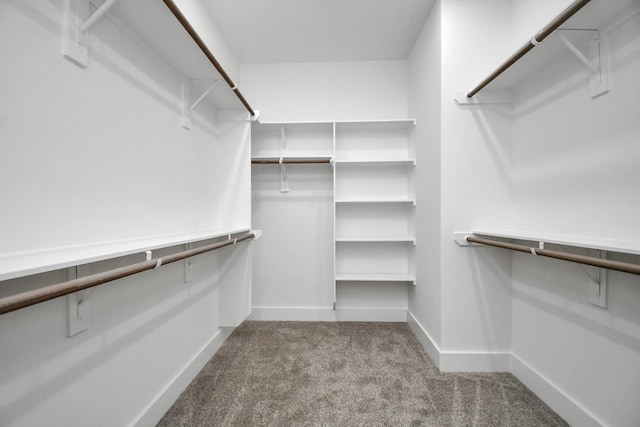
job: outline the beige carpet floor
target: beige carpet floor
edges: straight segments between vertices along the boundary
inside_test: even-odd
[[[256,322],[244,322],[229,338],[160,421],[159,426],[466,426],[567,426],[563,420],[512,375],[507,373],[440,373],[405,323]]]

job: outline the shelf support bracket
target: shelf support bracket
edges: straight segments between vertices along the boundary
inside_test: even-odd
[[[559,38],[568,49],[591,71],[590,84],[591,97],[594,98],[609,92],[609,58],[608,41],[607,36],[600,36],[599,31],[586,29],[584,30],[564,30],[560,29],[558,33]],[[563,33],[565,31],[583,31],[592,33],[589,38],[588,43],[588,57],[579,50]]]
[[[283,193],[287,193],[290,191],[289,187],[289,183],[287,169],[286,165],[283,162],[283,158],[281,157],[279,162],[280,166],[280,192]]]
[[[280,193],[289,193],[289,183],[287,170],[286,166],[283,162],[283,158],[288,154],[288,146],[284,126],[280,126],[280,157],[279,161],[280,167]]]
[[[85,330],[89,327],[90,319],[90,302],[88,298],[91,291],[91,289],[85,290],[73,293],[67,295],[68,323],[67,336],[70,337],[75,335]],[[77,267],[71,267],[67,269],[67,280],[73,280],[78,278],[78,274]]]
[[[185,284],[190,282],[193,278],[193,274],[192,267],[193,258],[186,258],[184,261],[184,282]],[[185,246],[185,250],[187,251],[191,249],[192,249],[192,247],[191,243],[186,243]]]
[[[209,93],[213,91],[218,84],[223,80],[216,78],[213,82],[203,93],[197,100],[192,103],[190,102],[191,84],[194,80],[187,80],[182,84],[181,93],[181,125],[186,129],[191,129],[192,124],[191,117],[191,112]]]
[[[589,293],[589,302],[592,304],[602,308],[607,308],[607,295],[608,273],[606,269],[602,268],[597,268],[597,275],[596,279],[591,281]],[[600,259],[607,259],[607,252],[602,250],[596,250]]]
[[[88,30],[119,0],[107,0],[91,15],[89,16],[90,0],[65,0],[64,6],[63,23],[63,56],[66,58],[83,67],[87,67],[88,57]]]

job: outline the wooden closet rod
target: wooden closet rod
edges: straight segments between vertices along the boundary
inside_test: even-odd
[[[558,259],[571,262],[577,263],[624,272],[632,274],[640,275],[640,265],[609,260],[594,257],[572,254],[544,249],[534,248],[527,246],[503,242],[472,236],[467,236],[466,241],[474,243],[478,243],[505,249]]]
[[[252,164],[307,164],[327,164],[331,163],[331,158],[283,158],[281,162],[279,158],[275,158],[271,159],[252,159]]]
[[[0,314],[3,314],[86,289],[158,267],[234,244],[254,237],[253,232],[245,235],[222,242],[216,243],[150,260],[72,280],[17,294],[6,297],[0,298]]]
[[[533,37],[515,53],[510,57],[492,73],[473,89],[466,94],[467,98],[471,98],[514,64],[561,25],[565,22],[586,5],[591,0],[576,0],[551,22]]]
[[[256,116],[255,112],[252,108],[226,72],[188,21],[176,5],[173,0],[162,0],[165,4],[199,47],[204,54],[233,91],[251,116]]]

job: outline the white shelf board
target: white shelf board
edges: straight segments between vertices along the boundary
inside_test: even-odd
[[[416,201],[415,199],[390,199],[392,198],[384,199],[374,199],[370,198],[362,199],[350,198],[352,199],[336,199],[334,203],[360,203],[365,204],[369,203],[373,204],[382,203],[407,203],[415,205]]]
[[[640,254],[640,241],[632,241],[581,236],[565,235],[516,230],[492,230],[481,229],[477,230],[473,230],[472,233],[479,236],[496,237],[501,238],[539,242],[600,250],[632,254]]]
[[[219,229],[193,233],[176,234],[157,236],[139,239],[100,242],[91,244],[70,246],[1,254],[0,259],[0,281],[41,273],[83,264],[124,256],[167,247],[217,238],[232,234],[251,231],[247,228],[233,230],[225,230]]]
[[[310,156],[302,154],[300,155],[289,155],[281,157],[285,160],[290,159],[312,159],[327,160],[331,160],[332,156],[330,155],[318,155]],[[271,155],[267,156],[252,156],[250,160],[279,160],[281,156],[275,155]]]
[[[335,160],[335,164],[350,166],[400,166],[404,165],[411,166],[415,166],[417,160],[413,159],[391,160],[369,160],[364,159],[360,160]]]
[[[409,274],[399,273],[386,273],[382,274],[360,273],[338,273],[335,277],[335,281],[359,281],[392,282],[415,282],[415,276]]]
[[[317,129],[322,128],[326,126],[332,127],[334,122],[330,121],[274,121],[263,121],[259,119],[258,122],[261,126],[273,126],[278,128],[281,126],[295,126],[302,125],[306,130],[310,125],[312,129]],[[312,127],[315,125],[317,127]]]
[[[408,129],[416,125],[416,119],[393,119],[389,120],[376,120],[354,121],[339,121],[335,122],[337,131],[354,129],[358,130],[365,129],[377,130],[390,129]]]
[[[359,242],[364,243],[373,242],[371,243],[380,242],[408,242],[415,243],[415,237],[403,236],[396,236],[394,237],[338,237],[334,240],[337,242]]]

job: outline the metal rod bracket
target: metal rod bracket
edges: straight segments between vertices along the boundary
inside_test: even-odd
[[[608,273],[606,269],[596,267],[597,271],[596,280],[590,281],[589,288],[589,302],[594,305],[603,308],[607,308],[607,297]],[[598,256],[601,259],[607,259],[607,251],[597,250]]]
[[[453,234],[453,238],[456,243],[460,246],[481,246],[481,245],[467,241],[467,237],[473,236],[473,232],[454,232]]]
[[[68,311],[67,336],[70,337],[75,335],[89,328],[90,321],[90,302],[88,298],[90,290],[84,290],[67,295],[67,307]],[[73,280],[78,278],[77,267],[71,267],[67,269],[67,280]]]

